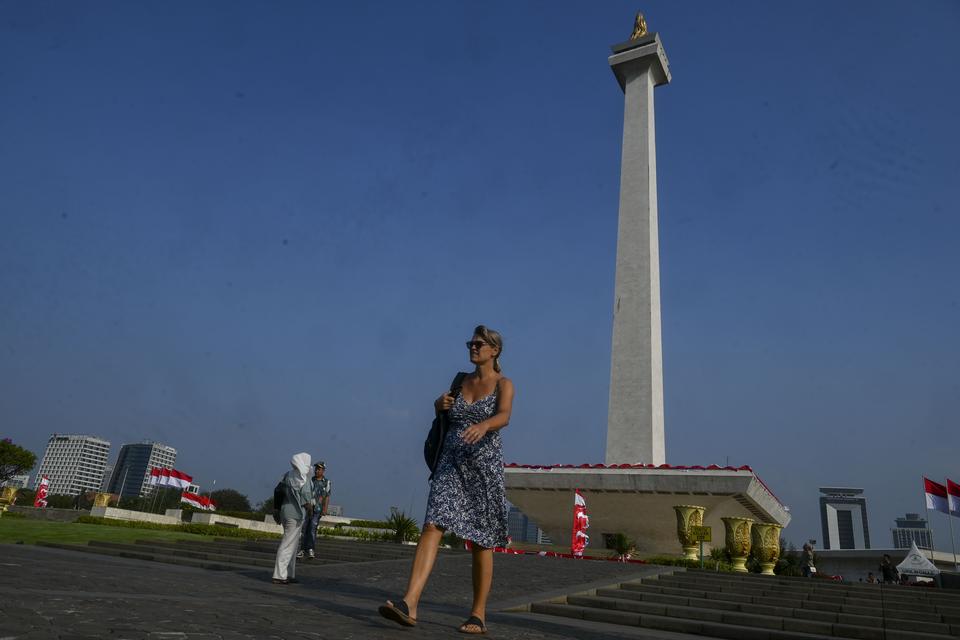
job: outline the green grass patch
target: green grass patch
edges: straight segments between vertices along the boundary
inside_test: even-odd
[[[151,531],[147,533],[142,530],[131,528],[102,526],[94,524],[70,523],[19,518],[15,519],[0,517],[0,543],[14,543],[35,544],[39,542],[51,542],[84,544],[93,540],[128,543],[145,538],[168,541],[183,539],[197,540],[205,538],[195,534],[178,531]]]
[[[214,537],[227,537],[251,539],[278,539],[279,535],[226,527],[188,524],[182,525],[164,525],[144,522],[115,520],[82,516],[76,523],[68,523],[21,518],[11,519],[0,517],[0,543],[12,543],[35,544],[39,542],[51,542],[84,544],[93,540],[128,543],[144,539],[167,541],[176,540],[209,540]]]
[[[257,531],[235,527],[187,523],[176,525],[161,524],[143,521],[122,520],[85,516],[80,516],[77,521],[78,524],[84,524],[156,531],[169,531],[208,536],[238,538],[255,540],[266,539],[279,539],[283,536],[277,534]]]

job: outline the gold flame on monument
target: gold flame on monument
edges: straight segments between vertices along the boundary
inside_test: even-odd
[[[644,36],[648,33],[646,21],[643,13],[638,11],[635,18],[634,27],[633,31],[630,37],[630,40],[636,40]]]

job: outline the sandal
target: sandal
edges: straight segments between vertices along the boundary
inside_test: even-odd
[[[410,616],[408,606],[401,597],[396,603],[388,600],[386,604],[382,605],[377,609],[380,615],[401,625],[411,627],[416,625],[416,619]]]
[[[482,620],[475,616],[470,616],[459,628],[459,632],[467,634],[487,634],[487,628]],[[472,630],[468,627],[474,627],[479,630]]]

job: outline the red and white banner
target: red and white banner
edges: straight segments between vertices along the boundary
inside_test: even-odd
[[[49,483],[48,476],[44,475],[41,480],[36,490],[34,507],[39,508],[47,508],[47,499]]]
[[[586,513],[586,505],[585,500],[579,490],[575,488],[575,500],[573,518],[571,545],[571,552],[574,557],[582,557],[585,548],[589,542],[589,536],[585,533],[589,526],[589,517]]]
[[[192,477],[175,469],[167,468],[151,468],[149,485],[167,486],[185,489],[192,483]]]
[[[945,486],[930,480],[924,477],[924,483],[926,506],[928,509],[932,509],[949,514],[947,495],[947,490]]]
[[[960,517],[960,486],[949,479],[946,480],[947,488],[949,509],[952,516]]]
[[[215,505],[209,497],[205,496],[199,496],[199,495],[187,492],[183,492],[181,496],[181,501],[203,510],[215,511],[216,509]]]

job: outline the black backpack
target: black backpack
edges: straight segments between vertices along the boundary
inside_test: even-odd
[[[281,508],[285,501],[286,495],[286,490],[283,478],[276,486],[273,493],[273,518],[277,524],[282,524],[282,521],[280,512]]]
[[[431,472],[431,479],[439,460],[447,430],[447,412],[440,412],[434,419],[427,437],[424,443],[424,458],[427,465]],[[451,383],[450,390],[451,395],[456,395],[462,386],[462,381],[468,374],[464,372],[458,372]]]

